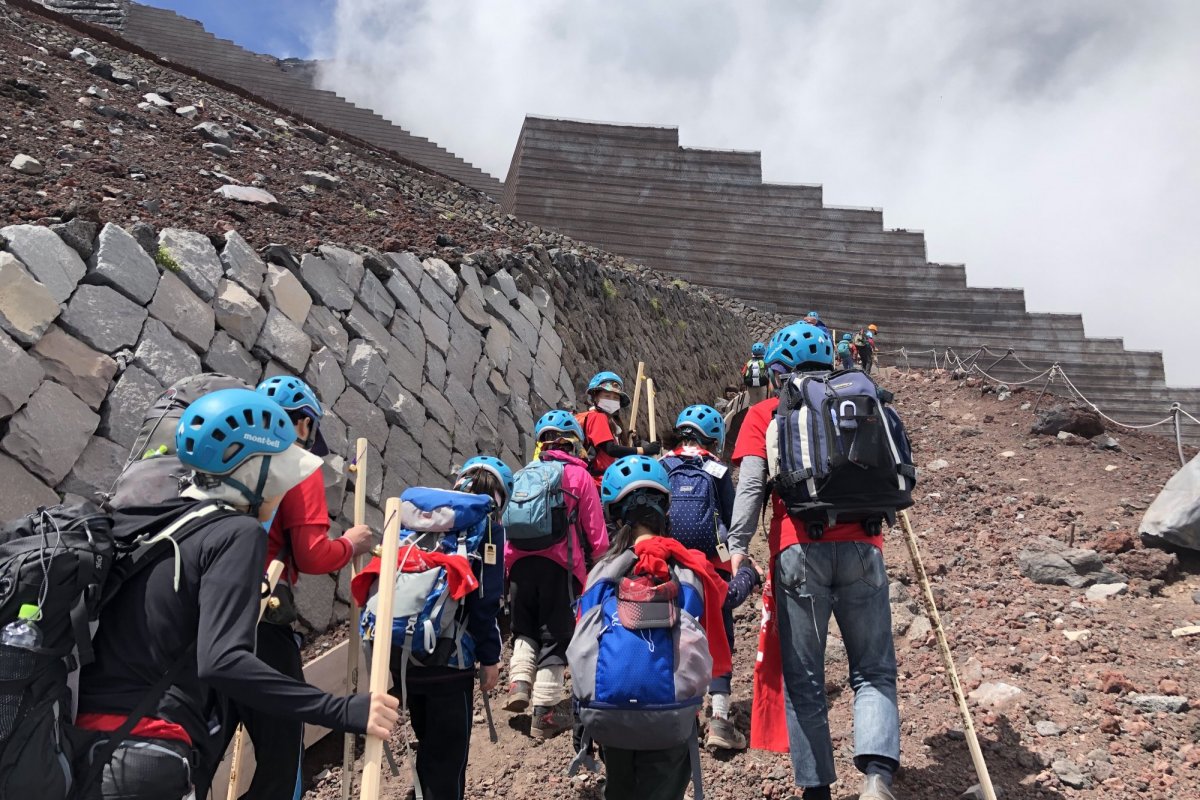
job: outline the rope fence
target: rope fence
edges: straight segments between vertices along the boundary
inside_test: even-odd
[[[1027,364],[1010,348],[1004,353],[998,353],[985,346],[981,346],[964,358],[950,346],[941,351],[933,349],[911,351],[903,347],[896,350],[880,351],[882,355],[901,356],[904,360],[906,373],[913,368],[913,357],[928,356],[933,368],[947,371],[960,370],[967,374],[977,374],[997,385],[1007,387],[1026,386],[1043,381],[1041,390],[1034,406],[1035,412],[1052,384],[1060,378],[1072,398],[1077,399],[1112,425],[1129,430],[1146,430],[1172,423],[1174,436],[1181,465],[1187,464],[1183,448],[1183,430],[1184,418],[1200,428],[1200,420],[1177,402],[1172,403],[1165,418],[1146,424],[1133,424],[1116,419],[1106,413],[1079,389],[1058,361],[1041,370]],[[1028,379],[1016,381],[1000,378],[990,373],[1005,360],[1010,360],[1032,375]],[[995,358],[986,368],[978,366],[981,357]]]

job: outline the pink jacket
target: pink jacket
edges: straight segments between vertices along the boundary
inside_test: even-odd
[[[541,454],[541,459],[559,461],[564,464],[563,483],[568,515],[576,517],[575,530],[570,534],[576,537],[571,544],[573,563],[571,570],[582,585],[586,584],[587,567],[580,541],[586,541],[590,558],[593,564],[607,552],[609,541],[598,490],[595,482],[583,460],[559,451],[548,451]],[[505,569],[510,570],[514,562],[526,557],[535,556],[549,559],[566,568],[567,564],[567,540],[539,552],[515,549],[510,542],[505,544]]]

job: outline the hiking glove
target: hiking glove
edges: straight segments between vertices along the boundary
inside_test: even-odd
[[[658,456],[662,451],[661,444],[648,442],[642,442],[639,446],[642,451],[642,454],[646,456]]]

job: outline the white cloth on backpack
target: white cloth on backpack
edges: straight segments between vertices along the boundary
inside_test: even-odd
[[[281,453],[271,456],[267,481],[262,494],[263,499],[272,499],[283,495],[321,468],[323,462],[321,458],[294,444]],[[223,482],[213,487],[200,487],[193,483],[182,491],[181,496],[199,500],[219,500],[241,508],[247,507],[247,499],[238,488]],[[261,461],[259,456],[249,459],[234,470],[229,477],[252,489],[257,486]]]

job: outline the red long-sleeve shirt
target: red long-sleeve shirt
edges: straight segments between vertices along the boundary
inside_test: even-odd
[[[268,540],[267,563],[275,559],[286,541],[290,541],[290,554],[287,560],[288,581],[295,584],[299,573],[314,574],[326,574],[340,570],[349,562],[353,554],[353,545],[344,538],[329,539],[329,516],[322,474],[319,469],[288,492],[280,504],[270,530]]]

